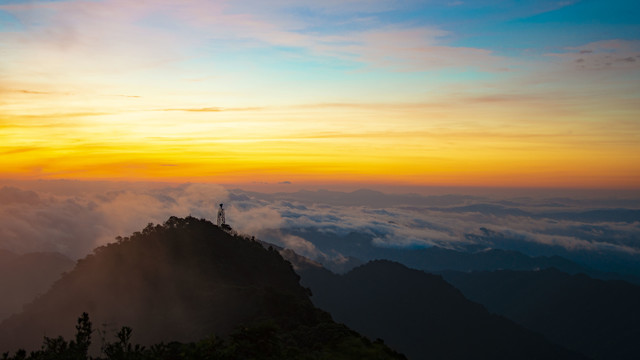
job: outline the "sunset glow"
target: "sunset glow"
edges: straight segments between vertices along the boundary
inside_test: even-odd
[[[3,179],[63,179],[144,180],[238,183],[249,182],[366,183],[424,185],[599,188],[640,188],[640,24],[635,16],[640,6],[628,1],[434,2],[342,1],[311,2],[287,1],[19,1],[1,1],[0,14],[0,166]]]

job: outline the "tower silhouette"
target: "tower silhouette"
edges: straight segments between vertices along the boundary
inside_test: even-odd
[[[219,204],[220,207],[217,214],[217,226],[221,227],[219,226],[225,225],[225,212],[223,208],[223,203]]]

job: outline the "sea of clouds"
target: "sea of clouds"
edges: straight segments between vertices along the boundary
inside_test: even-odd
[[[116,236],[126,236],[145,227],[149,223],[162,223],[172,216],[192,216],[214,220],[220,203],[225,204],[228,223],[238,232],[271,241],[314,259],[339,261],[345,254],[318,245],[318,234],[346,242],[353,233],[370,240],[371,246],[412,248],[434,246],[461,250],[475,248],[502,248],[519,250],[532,255],[569,254],[573,252],[607,253],[640,256],[640,200],[631,198],[496,197],[450,194],[442,195],[388,194],[367,190],[344,192],[321,190],[269,194],[236,189],[230,190],[213,184],[190,184],[172,185],[131,183],[64,181],[43,181],[0,185],[0,248],[19,253],[55,250],[72,258],[81,258],[98,246],[114,241]]]

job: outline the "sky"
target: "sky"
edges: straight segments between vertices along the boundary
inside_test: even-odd
[[[188,182],[234,184],[261,182],[275,184],[375,184],[391,186],[445,186],[640,189],[640,20],[639,2],[612,0],[520,1],[414,1],[342,0],[310,1],[100,0],[36,1],[0,0],[0,178],[11,180],[59,179]]]

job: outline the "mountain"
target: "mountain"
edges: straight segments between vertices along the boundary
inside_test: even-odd
[[[0,296],[0,321],[12,314],[21,311],[23,305],[33,300],[36,296],[46,292],[49,288],[60,276],[64,272],[72,269],[75,263],[70,259],[58,253],[46,252],[39,253],[17,254],[4,250],[0,250],[0,286],[3,296]]]
[[[583,273],[595,278],[610,280],[623,280],[640,285],[640,277],[628,274],[623,274],[598,270],[559,256],[528,256],[518,251],[502,249],[494,249],[466,252],[435,247],[420,249],[391,249],[385,250],[385,258],[403,263],[409,267],[429,272],[439,272],[449,270],[466,272],[477,271],[516,270],[522,271],[554,268],[570,274],[578,274]]]
[[[327,253],[337,252],[346,257],[351,257],[368,261],[378,259],[387,259],[402,263],[409,267],[430,272],[446,270],[472,271],[505,269],[526,270],[555,267],[571,273],[588,272],[596,272],[595,270],[559,256],[539,256],[533,257],[514,250],[488,249],[469,249],[465,251],[453,250],[435,246],[420,248],[399,248],[378,246],[373,243],[373,235],[364,233],[352,232],[339,236],[333,233],[310,228],[290,229],[285,232],[291,235],[302,237],[312,243],[321,251]],[[276,241],[279,233],[275,233],[270,237],[267,233],[267,241]],[[482,229],[487,234],[490,230]]]
[[[567,248],[559,245],[545,244],[533,241],[523,241],[517,236],[481,227],[479,234],[466,234],[465,236],[470,242],[490,248],[498,248],[507,251],[516,251],[538,255],[533,259],[551,257],[567,259],[575,264],[585,264],[583,271],[573,271],[565,267],[552,265],[563,271],[571,273],[578,273],[583,272],[595,278],[624,280],[640,284],[640,256],[634,250],[640,240],[639,234],[630,234],[622,236],[609,227],[596,223],[571,226],[559,231],[549,231],[548,235],[576,237],[595,244],[611,243],[622,247],[617,249],[613,248],[607,250],[603,246],[597,251],[586,248]],[[502,269],[525,270],[505,267]],[[474,269],[477,270],[500,270],[496,269]],[[621,217],[620,222],[625,221]],[[620,250],[624,247],[628,250]]]
[[[531,257],[517,251],[493,249],[471,252],[465,252],[435,247],[420,249],[409,250],[399,249],[389,249],[388,254],[391,259],[398,259],[408,266],[414,268],[426,271],[457,270],[461,271],[494,270],[500,269],[531,270],[541,268],[556,267],[564,269],[568,272],[582,272],[590,269],[558,256],[547,257],[543,256]]]
[[[483,306],[468,300],[456,289],[439,276],[408,268],[398,263],[379,260],[370,262],[343,275],[336,275],[312,263],[298,263],[297,267],[304,285],[310,287],[313,293],[312,301],[319,307],[331,313],[334,319],[372,338],[382,338],[390,346],[404,353],[412,360],[427,359],[585,359],[582,355],[567,350],[548,341],[540,335],[530,331],[501,316],[490,314]]]
[[[638,341],[640,337],[640,312],[637,307],[640,302],[640,287],[623,281],[608,281],[593,279],[583,274],[571,275],[555,269],[549,269],[538,271],[504,271],[464,273],[460,272],[443,272],[444,278],[459,289],[470,299],[484,305],[492,312],[503,315],[528,328],[543,334],[549,339],[566,347],[583,353],[595,359],[637,359],[640,352]]]
[[[276,250],[264,248],[259,242],[224,231],[206,220],[189,217],[183,219],[172,217],[161,225],[150,224],[144,230],[105,246],[98,248],[57,281],[50,290],[27,306],[23,312],[0,323],[0,352],[39,348],[45,336],[72,336],[75,318],[86,311],[102,337],[114,337],[117,328],[124,326],[134,329],[131,341],[145,345],[196,341],[213,335],[228,336],[232,342],[230,358],[238,358],[248,347],[255,349],[266,346],[258,358],[361,358],[400,359],[404,358],[379,342],[373,343],[345,327],[332,321],[328,314],[314,307],[309,298],[308,290],[300,286],[298,276]],[[270,353],[270,349],[279,349],[277,353]],[[125,337],[124,327],[120,334]]]
[[[508,248],[509,244],[518,243],[521,248],[523,242],[515,239],[505,240],[504,235],[481,227],[482,235],[466,234],[471,243],[486,244],[486,245],[469,246],[463,250],[454,250],[435,246],[429,247],[382,247],[373,242],[374,235],[361,232],[351,232],[343,235],[312,228],[293,228],[282,231],[263,234],[266,241],[278,243],[278,236],[285,234],[301,237],[310,242],[321,252],[328,254],[338,254],[350,260],[337,268],[330,260],[319,257],[314,259],[335,272],[343,273],[360,264],[374,259],[386,259],[398,262],[412,268],[429,272],[438,272],[447,270],[464,271],[489,271],[506,269],[513,270],[533,270],[555,268],[571,274],[584,273],[592,277],[602,279],[624,280],[640,285],[640,277],[633,274],[640,274],[634,269],[638,268],[638,256],[588,251],[572,250],[570,255],[564,256],[567,250],[557,249],[563,256],[548,254],[548,256],[530,256],[519,251]],[[577,257],[581,261],[568,259],[567,256]]]

